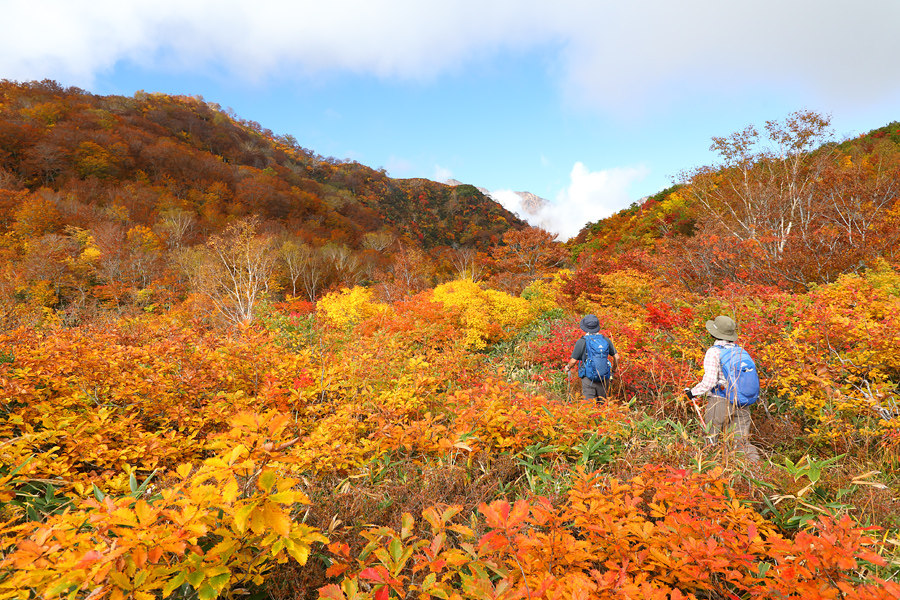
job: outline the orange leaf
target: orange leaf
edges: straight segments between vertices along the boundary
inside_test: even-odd
[[[334,584],[329,584],[318,589],[320,599],[342,600],[346,600],[346,596],[339,586]]]
[[[264,519],[265,523],[280,535],[286,537],[290,534],[291,522],[290,517],[281,510],[277,505],[267,502],[264,509]]]
[[[326,569],[326,577],[334,577],[340,575],[346,571],[350,566],[345,564],[339,563],[334,563]]]
[[[523,522],[528,517],[529,511],[528,503],[524,500],[517,500],[513,508],[512,512],[508,514],[507,527],[513,527]]]
[[[103,555],[99,551],[95,550],[91,550],[86,553],[79,561],[76,565],[76,569],[82,569],[87,567],[93,563],[98,561],[102,559]]]

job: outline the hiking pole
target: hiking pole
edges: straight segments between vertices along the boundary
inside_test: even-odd
[[[689,393],[691,388],[685,388],[684,395],[688,397],[691,403],[697,414],[702,427],[705,433],[707,429],[705,420],[695,399],[693,395]]]
[[[699,406],[696,402],[695,398],[692,393],[690,388],[684,388],[683,395],[687,397],[690,401],[697,415],[703,429],[704,433],[707,433],[707,428],[706,423]],[[686,365],[685,360],[682,360],[682,368],[684,369]]]

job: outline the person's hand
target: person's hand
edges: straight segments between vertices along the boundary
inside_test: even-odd
[[[685,388],[683,393],[688,399],[693,400],[694,396],[692,392],[691,388]]]

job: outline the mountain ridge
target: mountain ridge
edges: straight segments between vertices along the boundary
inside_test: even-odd
[[[162,211],[177,209],[194,213],[202,231],[215,232],[230,220],[256,213],[272,227],[291,230],[315,245],[338,242],[357,249],[366,233],[386,232],[428,249],[443,246],[485,246],[498,240],[506,230],[526,228],[527,224],[470,185],[451,190],[427,179],[392,179],[384,172],[353,161],[324,157],[300,145],[292,135],[279,135],[199,97],[137,92],[134,97],[93,95],[78,88],[65,88],[52,81],[21,83],[1,81],[0,94],[0,185],[8,191],[21,190],[34,193],[43,188],[63,195],[82,205],[63,214],[75,220],[69,224],[85,228],[107,204],[123,203],[129,220],[150,226]],[[14,209],[8,194],[0,206],[3,221],[12,221]]]

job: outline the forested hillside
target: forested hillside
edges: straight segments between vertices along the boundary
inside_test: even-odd
[[[0,599],[138,600],[439,598],[444,599],[900,599],[900,272],[896,255],[898,155],[894,125],[841,144],[824,143],[827,119],[799,112],[765,129],[777,148],[756,145],[753,128],[714,141],[725,163],[689,171],[678,185],[583,231],[569,246],[524,225],[469,187],[394,180],[360,165],[326,159],[197,99],[138,94],[137,98],[103,98],[46,83],[4,84],[0,120],[0,194],[3,218],[0,254]],[[710,338],[704,324],[719,314],[736,320],[739,343],[756,359],[762,390],[751,414],[750,440],[762,453],[752,461],[730,435],[708,444],[702,403],[682,391],[700,381]],[[618,366],[606,401],[584,400],[579,377],[564,370],[586,313],[598,315],[601,332],[616,344]]]
[[[782,121],[769,121],[761,132],[752,126],[728,136],[714,138],[711,149],[719,153],[721,164],[685,170],[676,185],[602,221],[587,225],[575,241],[576,252],[586,259],[597,252],[606,256],[592,271],[606,263],[640,265],[668,273],[670,278],[693,289],[711,289],[733,281],[801,290],[818,283],[833,281],[839,274],[863,270],[879,257],[895,258],[900,237],[900,123],[896,122],[839,144],[832,142],[828,118],[810,111],[796,112]]]
[[[430,253],[426,260],[453,270],[449,253],[486,252],[508,231],[522,229],[526,224],[471,186],[449,187],[426,180],[398,180],[354,162],[325,158],[300,146],[291,136],[281,136],[198,98],[139,93],[134,98],[97,96],[48,81],[21,84],[0,82],[0,225],[6,257],[19,260],[13,293],[37,298],[38,303],[56,308],[88,303],[89,298],[120,305],[168,302],[180,293],[176,280],[192,270],[185,249],[204,244],[240,220],[253,220],[255,233],[265,235],[286,266],[279,287],[312,300],[331,287],[383,280],[392,282],[393,255]]]

